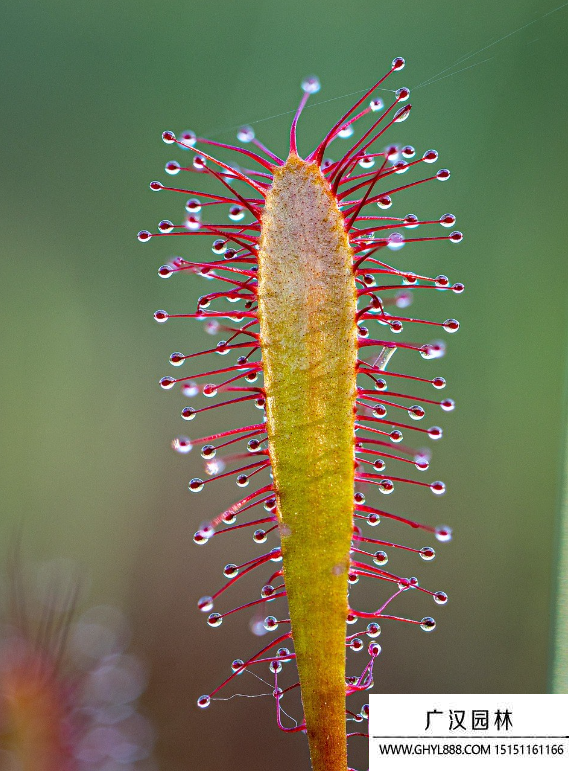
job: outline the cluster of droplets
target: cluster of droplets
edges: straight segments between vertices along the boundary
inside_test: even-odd
[[[431,148],[421,155],[410,145],[389,145],[376,154],[367,146],[337,162],[323,156],[324,148],[333,140],[353,137],[355,120],[367,113],[380,113],[386,108],[382,98],[373,97],[360,115],[340,123],[309,158],[318,160],[334,191],[363,176],[371,186],[365,196],[355,201],[344,196],[338,201],[347,223],[354,254],[354,271],[362,302],[357,319],[360,350],[372,345],[384,345],[380,354],[362,362],[357,375],[373,378],[373,388],[358,388],[357,430],[372,430],[377,440],[356,434],[356,486],[371,484],[384,495],[392,494],[400,482],[421,485],[439,497],[446,491],[443,481],[417,482],[386,473],[391,459],[406,462],[421,473],[429,469],[430,451],[405,448],[403,428],[418,431],[435,442],[443,436],[440,426],[420,427],[430,405],[438,405],[444,413],[454,410],[453,399],[432,400],[392,392],[387,379],[390,375],[429,383],[438,391],[447,385],[441,376],[428,379],[384,372],[389,357],[399,347],[415,350],[424,360],[444,357],[446,344],[438,339],[418,346],[373,340],[367,323],[373,321],[399,336],[407,323],[432,323],[397,315],[411,304],[414,289],[427,288],[461,294],[465,285],[451,282],[445,274],[431,277],[398,270],[374,258],[379,248],[397,252],[412,242],[444,239],[455,245],[462,241],[462,232],[453,229],[457,218],[449,212],[429,221],[411,213],[399,218],[385,216],[400,188],[367,197],[380,174],[404,175],[416,164],[434,164],[440,156]],[[161,309],[153,316],[159,324],[184,315],[202,321],[206,333],[224,336],[210,352],[225,357],[237,346],[232,341],[254,321],[258,236],[243,244],[234,235],[246,233],[248,215],[252,213],[259,226],[262,203],[255,214],[247,199],[232,188],[236,181],[248,181],[262,197],[271,173],[246,172],[239,165],[218,163],[222,170],[214,171],[216,160],[195,148],[197,143],[215,144],[188,130],[177,135],[165,130],[162,140],[194,154],[187,169],[175,160],[167,162],[165,169],[170,176],[186,171],[215,175],[235,195],[231,198],[187,191],[184,221],[179,226],[168,220],[160,221],[156,235],[142,230],[137,237],[144,242],[152,237],[182,234],[211,236],[212,264],[190,263],[179,257],[158,268],[159,277],[170,278],[175,272],[188,271],[207,280],[227,279],[222,270],[234,270],[229,279],[240,288],[201,296],[195,314],[171,314]],[[371,508],[359,488],[354,493],[354,549],[347,579],[352,586],[363,576],[383,580],[396,591],[377,611],[366,613],[349,609],[348,626],[366,619],[366,628],[346,637],[346,646],[355,653],[367,650],[370,660],[360,676],[346,677],[346,695],[373,687],[373,663],[381,652],[379,620],[386,618],[409,622],[430,633],[437,626],[431,616],[415,620],[388,615],[387,607],[399,594],[412,590],[428,593],[437,605],[447,604],[446,592],[432,592],[421,587],[417,578],[396,576],[384,570],[391,547],[416,552],[421,560],[433,561],[436,552],[430,545],[416,549],[362,536],[360,520],[375,528],[384,516],[430,532],[440,543],[452,539],[448,526],[430,527]],[[198,445],[208,479],[193,476],[187,487],[197,494],[214,478],[233,476],[238,487],[245,488],[257,471],[270,471],[263,420],[238,431],[226,431],[198,440],[178,435],[171,444],[175,452],[184,456]],[[265,544],[272,530],[278,529],[273,483],[241,500],[217,518],[201,525],[193,537],[199,546],[228,530],[252,526],[254,544]],[[248,399],[264,413],[265,403],[263,388],[255,385],[263,367],[251,361],[239,354],[236,364],[218,371],[227,374],[227,382],[199,384],[196,376],[162,378],[160,385],[166,391],[179,384],[184,397],[205,396],[208,400],[228,391],[256,392],[232,401]],[[286,595],[280,570],[262,584],[256,600],[223,613],[214,609],[219,596],[249,571],[283,559],[279,546],[243,565],[228,563],[222,572],[227,582],[218,592],[199,598],[198,609],[206,615],[209,627],[221,627],[225,617],[239,610],[272,602]],[[279,726],[281,689],[276,682],[284,664],[294,660],[296,654],[284,646],[274,651],[270,646],[251,659],[234,659],[229,679],[211,693],[197,699],[200,709],[209,706],[220,688],[261,662],[275,678],[274,690]],[[289,619],[257,614],[251,627],[257,635],[276,632],[281,643],[291,639]],[[405,121],[410,113],[409,88],[396,89],[392,123]],[[252,127],[244,124],[237,132],[237,140],[247,147],[253,145],[278,164],[279,159],[259,142]],[[210,205],[222,205],[230,225],[208,225],[203,211]],[[261,503],[269,516],[235,525],[238,513]],[[417,227],[440,224],[447,234],[430,238],[415,238]],[[312,75],[302,81],[302,107],[309,95],[321,89],[319,79]],[[245,310],[222,312],[210,309],[219,298],[231,303],[243,301]],[[204,407],[185,405],[180,416],[192,422],[200,412],[220,405],[214,404]],[[217,451],[243,438],[246,451],[223,457]],[[451,317],[435,325],[451,335],[459,330],[459,321]],[[195,355],[176,351],[169,356],[171,365],[178,368]],[[232,462],[249,457],[257,463],[227,472]],[[412,424],[393,422],[386,415],[399,409]],[[451,172],[442,167],[428,179],[447,182]],[[369,708],[366,704],[351,719],[360,722],[368,717]],[[398,56],[392,63],[392,73],[401,70],[406,62]],[[228,335],[226,320],[244,325]],[[159,182],[150,183],[152,191],[171,189]],[[357,562],[358,554],[368,555],[371,565]],[[362,206],[371,206],[375,216],[361,214]],[[398,445],[399,456],[389,454],[390,444]],[[387,279],[399,282],[385,287],[377,285]],[[369,443],[382,444],[381,451],[370,450]],[[403,406],[391,399],[413,399]],[[373,544],[370,553],[356,547]],[[392,314],[386,310],[391,305],[398,309]]]

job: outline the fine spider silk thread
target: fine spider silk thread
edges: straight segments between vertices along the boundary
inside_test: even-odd
[[[309,96],[321,87],[316,77],[302,81],[303,96],[292,122],[288,158],[282,159],[262,144],[249,125],[238,130],[240,143],[254,145],[259,152],[197,137],[193,132],[163,132],[163,140],[193,154],[192,163],[184,167],[176,160],[166,163],[166,172],[206,174],[221,183],[216,195],[152,182],[149,188],[189,194],[184,222],[161,221],[157,233],[140,231],[139,240],[176,235],[213,237],[214,260],[195,262],[179,257],[158,269],[161,278],[187,271],[216,281],[220,288],[201,297],[195,313],[155,312],[155,319],[196,318],[226,338],[209,350],[170,356],[174,367],[200,355],[237,353],[237,362],[178,378],[164,377],[159,383],[168,390],[179,384],[187,397],[202,391],[204,396],[229,395],[229,399],[202,408],[184,407],[182,417],[189,422],[202,412],[224,405],[251,402],[264,413],[259,420],[197,439],[177,437],[173,448],[183,454],[199,443],[210,479],[192,478],[188,488],[195,494],[219,478],[234,477],[239,487],[246,487],[257,473],[265,477],[261,485],[197,531],[193,540],[201,545],[224,533],[251,527],[254,541],[263,545],[271,533],[280,536],[280,545],[241,565],[228,564],[223,571],[228,583],[197,603],[216,628],[231,614],[277,602],[279,614],[265,617],[263,627],[277,636],[252,657],[234,660],[230,677],[197,702],[206,709],[219,692],[241,674],[262,664],[270,669],[278,725],[283,731],[307,733],[313,771],[347,771],[347,736],[367,736],[363,731],[346,732],[346,719],[361,722],[369,715],[366,704],[357,713],[346,709],[346,697],[371,689],[374,665],[379,652],[380,619],[398,620],[432,632],[436,623],[430,615],[418,620],[392,614],[390,604],[410,589],[430,595],[438,605],[448,602],[445,592],[425,590],[417,580],[386,571],[389,550],[407,550],[428,561],[436,556],[432,546],[413,547],[369,537],[363,527],[379,525],[381,517],[434,534],[439,541],[451,540],[450,527],[431,527],[365,503],[364,489],[391,495],[398,483],[421,486],[440,496],[446,485],[400,476],[398,466],[426,472],[431,453],[401,444],[405,432],[436,440],[442,436],[441,428],[416,425],[431,407],[452,411],[455,402],[405,394],[406,386],[444,388],[444,379],[386,370],[389,362],[400,348],[434,360],[445,353],[442,341],[418,344],[393,340],[410,323],[455,333],[460,326],[454,318],[439,322],[399,315],[411,302],[414,289],[463,292],[464,286],[441,275],[432,278],[393,267],[389,255],[406,245],[436,241],[461,242],[461,232],[414,236],[415,228],[454,227],[455,216],[447,213],[435,219],[386,214],[402,191],[426,182],[448,180],[447,168],[401,186],[398,176],[437,161],[438,153],[429,149],[417,158],[413,146],[377,146],[387,130],[410,115],[409,88],[398,88],[390,105],[372,95],[391,74],[405,67],[399,56],[386,74],[347,111],[306,158],[299,157],[296,141],[297,122]],[[217,601],[247,573],[270,568],[257,598],[229,610],[217,609]],[[362,577],[374,578],[386,589],[377,609],[368,612],[350,607],[347,590]],[[283,725],[282,699],[299,686],[304,717],[293,727]],[[337,138],[348,139],[369,115],[372,123],[337,161],[324,156]],[[367,648],[369,659],[357,677],[346,676],[346,648],[358,652]],[[201,147],[214,147],[238,153],[253,169],[215,159]],[[296,661],[299,681],[283,688],[278,676],[291,661]],[[207,207],[227,209],[229,223],[215,222]],[[237,517],[260,505],[266,513],[236,524]],[[346,623],[364,627],[347,635]],[[221,457],[217,451],[228,446],[232,454]]]

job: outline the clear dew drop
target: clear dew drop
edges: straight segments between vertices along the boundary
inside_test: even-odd
[[[153,191],[158,191],[162,189],[163,189],[163,184],[158,181],[151,181],[149,184],[150,189]]]
[[[401,155],[406,159],[411,159],[415,156],[416,152],[415,148],[412,146],[408,145],[401,148]]]
[[[448,601],[448,597],[446,593],[441,591],[434,593],[433,598],[436,604],[442,605],[446,604]]]
[[[395,487],[393,481],[389,479],[382,479],[378,484],[378,488],[380,492],[387,495],[393,493]]]
[[[193,166],[196,170],[201,171],[205,169],[207,164],[206,159],[203,155],[195,155],[192,161]]]
[[[395,91],[398,101],[405,101],[409,98],[410,94],[410,89],[406,87],[402,87]]]
[[[432,426],[434,427],[430,427],[427,431],[428,435],[431,439],[436,441],[442,438],[443,432],[441,428],[437,426]]]
[[[405,216],[404,220],[404,224],[406,228],[413,229],[419,227],[419,218],[414,214],[410,213]]]
[[[170,278],[173,272],[172,267],[166,264],[159,267],[158,271],[158,275],[162,278]]]
[[[274,674],[278,674],[282,669],[282,664],[279,660],[274,660],[270,662],[269,666],[269,670]]]
[[[223,617],[218,613],[212,613],[208,616],[207,623],[212,627],[219,627],[223,621]]]
[[[204,533],[200,530],[199,530],[194,534],[193,539],[194,543],[198,545],[203,545],[207,543],[208,539]]]
[[[388,389],[387,382],[385,379],[381,378],[377,378],[375,382],[375,390],[382,392],[387,391]]]
[[[381,633],[381,628],[379,624],[375,622],[370,622],[366,629],[366,633],[368,637],[373,638],[378,637]]]
[[[176,175],[181,171],[181,166],[176,160],[172,160],[165,163],[165,170],[168,174],[172,175]]]
[[[216,239],[212,245],[212,252],[217,255],[221,255],[225,253],[227,249],[227,245],[225,240],[221,239]]]
[[[454,231],[448,236],[449,240],[453,243],[460,243],[463,239],[463,233],[459,231]]]
[[[238,487],[243,487],[241,488],[248,486],[249,482],[249,479],[247,475],[243,474],[236,476],[236,483]]]
[[[454,294],[460,294],[463,292],[465,288],[463,283],[455,283],[451,288]]]
[[[424,471],[428,470],[429,466],[430,456],[428,456],[424,453],[420,452],[415,455],[414,460],[415,467],[420,471]]]
[[[202,208],[202,205],[199,199],[195,198],[191,198],[186,201],[185,207],[186,211],[191,214],[196,214],[200,212]]]
[[[384,470],[386,467],[385,461],[382,459],[376,459],[373,464],[375,470],[380,472]]]
[[[277,656],[283,659],[283,663],[287,663],[285,662],[292,660],[284,658],[290,655],[290,651],[287,647],[282,647],[277,650]]]
[[[359,504],[365,504],[365,496],[361,491],[360,493],[359,491],[354,493],[354,503]]]
[[[431,547],[422,547],[419,552],[420,557],[425,561],[430,561],[434,559],[436,555],[435,550]]]
[[[426,344],[421,347],[420,352],[421,357],[427,360],[431,359],[436,358],[436,353],[434,350],[433,346],[429,344]]]
[[[192,449],[192,442],[188,437],[180,436],[175,438],[172,442],[171,446],[174,451],[180,454],[188,454]]]
[[[448,228],[452,227],[456,223],[456,216],[450,213],[446,213],[441,216],[439,220],[440,223],[443,227]]]
[[[204,326],[204,330],[207,334],[212,335],[217,334],[220,328],[220,325],[218,321],[214,319],[210,319],[205,322]]]
[[[209,695],[203,695],[198,698],[197,702],[197,706],[203,709],[209,707],[211,702],[211,699]]]
[[[358,583],[359,582],[359,578],[358,574],[353,572],[349,572],[348,575],[348,582],[350,585],[354,585]]]
[[[237,134],[237,138],[240,142],[244,143],[248,143],[252,142],[255,138],[255,133],[253,128],[249,125],[243,125],[238,129]]]
[[[206,459],[210,459],[215,457],[216,451],[216,447],[208,444],[203,446],[201,450],[201,454],[202,458]]]
[[[266,599],[271,597],[275,594],[275,590],[273,586],[269,584],[262,586],[261,593],[261,598]]]
[[[386,405],[380,404],[376,406],[375,406],[372,411],[373,416],[378,418],[382,418],[387,414],[387,410],[385,406]]]
[[[400,578],[397,583],[398,587],[400,591],[406,591],[411,588],[411,580],[406,578]]]
[[[386,159],[395,162],[399,157],[400,152],[398,145],[390,145],[385,149],[384,154]]]
[[[174,387],[176,381],[174,378],[170,377],[163,377],[159,382],[160,386],[165,390],[169,390]]]
[[[427,163],[434,163],[438,158],[438,153],[436,150],[430,149],[425,152],[422,157],[422,160]]]
[[[385,210],[390,208],[392,204],[392,199],[387,195],[382,195],[377,199],[377,204],[378,208]]]
[[[268,631],[274,631],[278,626],[278,620],[273,616],[267,616],[264,620],[263,624],[265,629]]]
[[[394,71],[398,71],[402,70],[405,66],[405,59],[401,57],[397,57],[393,59],[392,64],[392,68]]]
[[[190,130],[186,130],[181,133],[180,138],[180,145],[181,149],[186,150],[195,145],[197,140],[196,134]]]
[[[376,565],[381,566],[385,566],[388,562],[388,556],[385,551],[379,550],[374,553],[373,557],[373,561]]]
[[[375,526],[379,525],[381,520],[379,514],[373,512],[368,515],[367,521],[370,526]]]
[[[436,481],[432,483],[431,482],[430,487],[431,491],[436,495],[441,495],[445,493],[446,489],[446,488],[445,484],[441,481]]]
[[[448,277],[442,274],[439,274],[435,279],[435,286],[439,288],[443,288],[448,287],[449,283],[449,281]]]
[[[165,144],[171,144],[176,141],[176,137],[173,131],[164,131],[162,134],[162,138]]]
[[[454,400],[450,399],[445,399],[440,402],[440,405],[443,410],[447,412],[453,411],[455,407],[455,403]]]
[[[266,531],[262,529],[258,529],[257,531],[256,529],[253,535],[253,539],[256,543],[261,544],[266,542],[267,540],[267,535]]]
[[[223,568],[223,573],[226,578],[232,578],[238,575],[239,570],[236,564],[230,563]]]
[[[389,435],[390,440],[395,443],[398,443],[402,441],[403,437],[403,436],[402,432],[396,429],[392,431],[391,431]]]
[[[363,640],[357,637],[350,641],[350,646],[351,650],[358,652],[362,650],[364,646]]]
[[[242,674],[245,668],[245,664],[243,660],[239,659],[234,659],[231,665],[231,668],[233,672],[238,674]]]
[[[351,137],[354,133],[354,129],[352,124],[346,124],[338,131],[337,135],[339,138],[346,139]]]
[[[174,352],[170,355],[169,359],[170,363],[174,366],[180,367],[183,364],[185,359],[183,354],[180,352]]]
[[[369,106],[372,112],[376,112],[384,108],[384,103],[382,99],[381,98],[377,98],[370,101]]]
[[[369,719],[369,704],[364,704],[361,709],[360,713],[364,719]]]
[[[435,388],[440,390],[446,386],[446,381],[444,378],[440,377],[436,377],[432,380],[432,384]]]
[[[313,94],[318,92],[321,88],[321,84],[319,79],[316,75],[312,75],[303,79],[301,83],[301,87],[304,92],[309,94]]]
[[[348,612],[346,619],[346,623],[350,625],[357,623],[358,619],[356,615],[352,612]]]
[[[372,658],[376,658],[381,652],[381,646],[377,643],[373,642],[375,643],[371,643],[368,647],[368,653]]]
[[[207,397],[211,398],[217,395],[218,389],[217,385],[212,383],[204,385],[202,391],[203,395]]]
[[[431,617],[427,617],[422,618],[420,625],[421,629],[426,632],[431,632],[435,629],[436,625],[435,620]]]
[[[192,492],[197,493],[203,490],[204,485],[204,481],[199,478],[193,478],[188,484],[188,489]]]
[[[425,410],[419,405],[413,405],[408,409],[408,413],[410,417],[414,420],[421,420],[425,414]]]
[[[279,562],[283,560],[281,550],[279,547],[276,547],[271,550],[270,554],[271,554],[270,560],[274,562]]]
[[[397,111],[394,116],[394,122],[402,122],[406,120],[409,116],[410,112],[410,105],[406,105]]]
[[[174,225],[170,220],[163,220],[159,222],[158,226],[158,230],[162,233],[169,233],[173,231]]]
[[[184,407],[181,413],[181,416],[184,420],[189,421],[194,419],[196,414],[196,410],[194,408],[187,406],[189,407]]]
[[[211,596],[204,596],[199,599],[197,605],[198,603],[198,609],[203,612],[210,612],[213,608],[213,600]]]
[[[148,230],[143,230],[138,233],[137,237],[140,242],[145,242],[149,240],[152,236],[152,235]]]
[[[195,215],[190,215],[184,219],[184,225],[188,230],[192,231],[196,231],[200,229],[202,223],[199,217]]]
[[[437,180],[444,181],[448,180],[450,177],[450,171],[447,169],[439,169],[441,170],[437,171],[436,176]]]
[[[446,525],[442,525],[435,528],[435,536],[438,541],[443,542],[449,542],[452,538],[452,529]]]
[[[214,459],[206,462],[204,465],[205,472],[210,476],[214,476],[223,472],[226,466],[225,462],[221,459]]]
[[[365,156],[365,155],[359,159],[358,164],[361,168],[366,169],[372,168],[375,164],[375,158],[371,156]]]
[[[209,539],[214,536],[215,531],[214,527],[211,524],[207,523],[209,524],[204,524],[200,529],[201,531],[207,539]]]
[[[236,222],[242,220],[245,216],[245,208],[235,205],[234,205],[229,208],[229,214],[228,212],[229,219]]]

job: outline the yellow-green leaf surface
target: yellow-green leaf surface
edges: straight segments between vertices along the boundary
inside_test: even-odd
[[[356,387],[357,334],[355,321],[356,291],[352,263],[353,257],[340,210],[319,167],[291,154],[283,168],[278,168],[263,211],[258,273],[258,294],[260,333],[264,365],[268,437],[282,541],[283,567],[312,762],[314,771],[345,771],[347,765],[345,714],[345,627],[347,611],[347,577],[352,530],[354,475],[354,410]]]

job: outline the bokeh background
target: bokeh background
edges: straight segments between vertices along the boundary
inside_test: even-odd
[[[186,480],[200,472],[199,455],[175,456],[168,444],[179,432],[198,435],[237,421],[251,410],[181,425],[182,396],[158,389],[157,380],[170,372],[169,352],[194,350],[212,341],[192,322],[157,325],[151,317],[155,308],[191,312],[204,280],[182,276],[161,282],[155,270],[175,253],[190,254],[187,243],[164,239],[141,246],[134,235],[165,217],[180,218],[184,199],[148,191],[150,179],[164,179],[163,163],[181,154],[161,143],[161,130],[191,128],[205,136],[231,141],[239,124],[253,121],[259,138],[282,153],[302,76],[315,72],[324,85],[300,121],[301,149],[308,150],[351,101],[401,54],[408,65],[388,86],[411,86],[413,113],[388,139],[436,149],[453,176],[447,184],[420,187],[397,202],[401,216],[411,210],[430,219],[452,210],[466,236],[461,246],[431,244],[405,249],[397,259],[415,271],[445,273],[468,288],[461,297],[443,293],[419,298],[413,310],[434,318],[459,317],[461,332],[447,339],[449,356],[438,362],[402,362],[418,374],[444,374],[456,412],[429,418],[445,428],[445,439],[435,447],[431,476],[448,482],[445,498],[400,491],[390,499],[396,510],[454,527],[453,544],[439,546],[435,563],[389,562],[451,596],[447,608],[436,609],[437,633],[385,625],[376,692],[546,692],[564,425],[565,359],[565,7],[541,0],[452,4],[438,0],[264,1],[4,0],[0,12],[2,307],[2,431],[0,561],[19,532],[28,562],[72,559],[85,575],[87,604],[112,603],[124,609],[133,627],[133,646],[152,671],[143,709],[158,729],[157,760],[164,771],[309,768],[304,736],[285,737],[276,730],[271,699],[236,699],[199,712],[194,701],[227,675],[230,661],[260,648],[243,618],[231,617],[219,631],[208,628],[194,601],[220,585],[222,565],[258,553],[248,536],[198,549],[191,541],[196,525],[235,499],[234,483],[217,483],[199,497],[188,494]],[[404,610],[421,614],[434,612],[412,597]],[[239,688],[257,694],[265,687],[252,679]],[[191,255],[209,254],[208,244],[192,242]],[[408,532],[384,530],[405,543]]]

